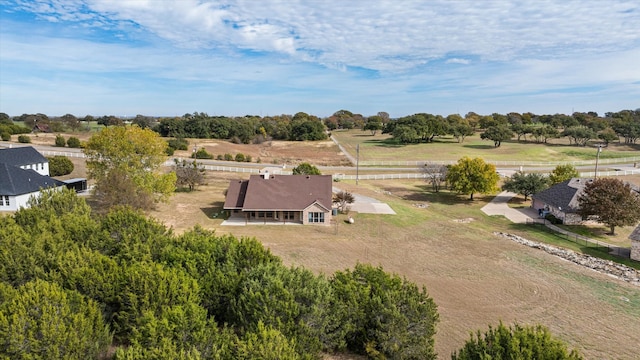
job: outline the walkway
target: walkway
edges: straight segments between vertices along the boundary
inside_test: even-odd
[[[514,223],[539,223],[543,224],[548,228],[555,232],[565,235],[568,239],[573,238],[578,244],[578,240],[591,244],[595,246],[606,247],[609,249],[609,254],[629,258],[630,256],[630,249],[624,247],[620,247],[603,242],[570,232],[554,225],[547,221],[541,222],[535,209],[529,207],[517,209],[508,206],[508,201],[518,194],[506,191],[504,191],[499,194],[489,203],[480,209],[489,216],[496,215],[502,215]]]

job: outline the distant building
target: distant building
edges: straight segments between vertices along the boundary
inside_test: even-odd
[[[234,180],[230,182],[223,209],[229,211],[232,218],[239,218],[249,222],[272,222],[329,225],[332,218],[332,175],[271,175],[268,171],[260,175],[252,175],[249,180]]]

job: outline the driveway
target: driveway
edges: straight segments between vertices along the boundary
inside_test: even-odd
[[[354,202],[348,205],[352,211],[360,213],[381,214],[389,214],[396,215],[395,211],[387,204],[373,198],[353,193],[352,194],[354,198]],[[333,186],[332,192],[336,193],[342,190]]]
[[[484,213],[491,216],[494,215],[500,215],[504,216],[512,222],[515,223],[526,223],[532,219],[536,219],[538,215],[536,211],[530,207],[518,209],[509,207],[507,203],[512,198],[518,194],[506,191],[504,191],[499,194],[489,203],[482,208],[481,209]]]

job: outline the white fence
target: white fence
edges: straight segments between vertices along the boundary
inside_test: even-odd
[[[529,166],[533,167],[554,166],[568,164],[575,166],[582,166],[595,165],[596,159],[592,160],[572,161],[555,161],[551,162],[533,161],[504,161],[484,160],[488,163],[498,166]],[[428,163],[429,164],[448,165],[458,163],[454,160],[440,161],[436,160],[432,161],[379,161],[375,160],[371,161],[359,161],[359,166],[412,166],[421,167]],[[640,156],[636,156],[634,157],[601,159],[597,160],[599,164],[610,164],[629,163],[640,162]]]
[[[46,156],[63,156],[68,157],[85,158],[85,154],[82,152],[65,152],[53,151],[39,150],[40,153]]]

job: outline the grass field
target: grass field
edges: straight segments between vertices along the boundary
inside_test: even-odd
[[[596,149],[592,147],[581,147],[569,145],[567,138],[550,140],[549,144],[537,144],[533,142],[519,142],[515,141],[503,142],[500,147],[495,148],[492,141],[481,140],[479,134],[466,138],[463,143],[458,143],[453,137],[445,137],[437,138],[433,143],[423,144],[399,145],[391,141],[389,134],[379,134],[372,136],[369,131],[350,130],[348,131],[333,131],[333,135],[345,149],[349,153],[355,156],[357,144],[360,148],[359,155],[361,161],[386,161],[409,160],[417,161],[434,160],[456,160],[464,156],[481,157],[486,160],[503,161],[535,161],[546,162],[595,160],[596,154]],[[636,157],[640,155],[640,146],[613,143],[600,154],[600,159]]]
[[[578,266],[540,251],[528,248],[493,235],[492,231],[506,231],[535,241],[552,235],[520,225],[513,225],[502,217],[488,217],[479,210],[492,196],[479,197],[473,202],[446,192],[433,195],[422,181],[388,181],[362,182],[357,186],[351,182],[340,182],[340,188],[385,201],[396,211],[397,215],[350,214],[356,219],[352,226],[338,220],[338,226],[267,226],[221,227],[220,211],[229,179],[238,177],[233,174],[210,174],[207,185],[193,193],[179,193],[151,214],[180,232],[197,224],[221,234],[232,233],[239,237],[255,237],[288,264],[304,266],[320,273],[330,274],[334,271],[354,266],[358,262],[380,265],[426,287],[438,305],[441,318],[436,337],[436,347],[441,358],[446,358],[468,338],[468,333],[499,322],[546,325],[555,334],[580,350],[589,359],[635,359],[637,354],[636,344],[640,343],[640,288]]]

